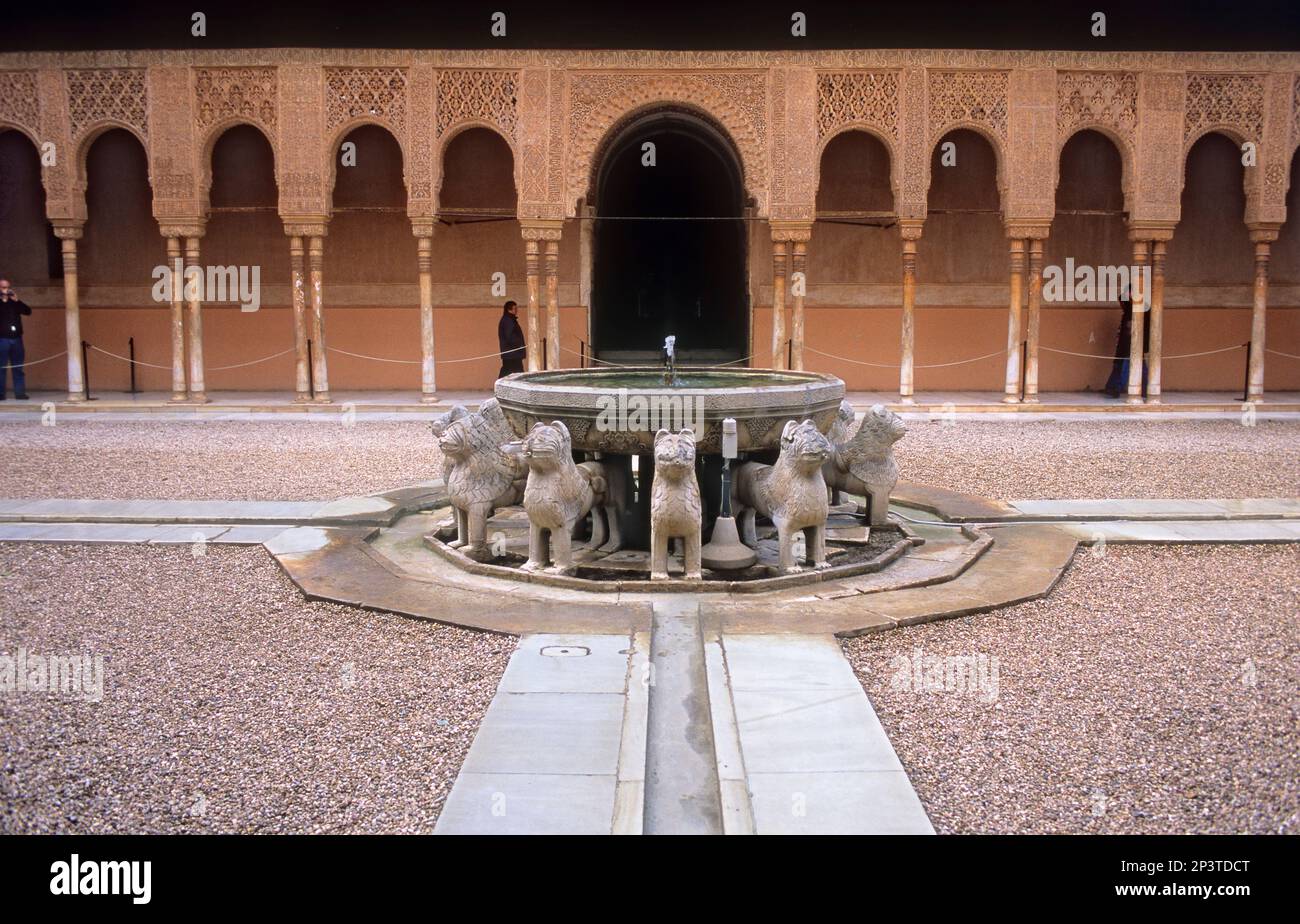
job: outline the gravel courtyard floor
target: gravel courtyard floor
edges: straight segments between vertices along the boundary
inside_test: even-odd
[[[0,833],[239,832],[430,832],[513,650],[513,639],[304,600],[262,548],[211,547],[197,559],[187,547],[56,546],[0,544],[0,653],[103,655],[104,693],[100,703],[30,692],[0,696]]]
[[[1111,548],[1100,558],[1083,549],[1051,597],[989,614],[852,639],[844,645],[938,833],[1300,833],[1300,548],[1290,546]],[[986,655],[997,660],[996,698],[963,688],[955,671],[942,692],[915,692],[916,651],[923,658]]]
[[[110,422],[66,420],[55,427],[41,427],[37,421],[0,423],[0,465],[5,473],[3,495],[10,498],[54,497],[285,500],[326,499],[378,491],[441,476],[441,459],[426,422],[372,422],[361,418],[350,428],[335,420],[287,422],[220,421]],[[895,449],[904,480],[1002,499],[1068,497],[1267,497],[1300,495],[1300,421],[1261,421],[1249,428],[1234,420],[1189,421],[1185,420],[1122,420],[910,422],[910,431]]]

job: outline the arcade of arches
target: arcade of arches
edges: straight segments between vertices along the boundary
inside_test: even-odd
[[[1044,291],[1044,274],[1058,267],[1149,267],[1148,310],[1134,313],[1128,403],[1157,402],[1165,390],[1275,391],[1300,389],[1300,232],[1295,225],[1300,136],[1300,55],[961,51],[725,52],[502,52],[254,50],[249,51],[0,54],[0,268],[34,309],[25,340],[31,384],[80,399],[88,372],[97,390],[126,389],[131,342],[140,388],[195,402],[218,390],[280,390],[328,402],[331,389],[435,391],[488,388],[497,373],[496,319],[506,298],[520,302],[531,368],[650,360],[671,332],[684,359],[830,371],[861,391],[1002,391],[1009,402],[1037,400],[1038,391],[1098,390],[1109,375],[1121,312],[1117,299]],[[256,311],[218,293],[155,286],[158,266],[256,269]]]

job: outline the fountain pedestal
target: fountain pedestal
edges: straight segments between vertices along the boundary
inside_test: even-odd
[[[730,516],[718,516],[715,520],[710,541],[701,548],[701,560],[704,567],[714,570],[740,570],[754,565],[757,560],[757,553],[740,541],[735,519]]]

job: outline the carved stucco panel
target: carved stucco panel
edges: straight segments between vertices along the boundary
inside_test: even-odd
[[[1286,198],[1290,171],[1293,89],[1291,75],[1276,74],[1265,77],[1264,125],[1255,168],[1246,168],[1246,186],[1248,198],[1245,220],[1250,223],[1283,223],[1286,218]]]
[[[1132,145],[1136,136],[1138,117],[1138,78],[1136,73],[1129,71],[1059,71],[1057,75],[1057,124],[1062,146],[1075,131],[1087,128],[1098,128]]]
[[[1177,141],[1183,136],[1185,75],[1179,72],[1157,72],[1139,74],[1139,111],[1141,115],[1137,126],[1135,202],[1130,211],[1131,221],[1152,221],[1175,222],[1179,219],[1184,160],[1182,145]]]
[[[1057,93],[1055,72],[1049,69],[1027,69],[1013,72],[1009,78],[1008,141],[1006,152],[1003,213],[1007,221],[1028,222],[1049,221],[1055,210],[1055,183],[1057,168]]]
[[[786,114],[785,131],[787,142],[784,167],[784,180],[788,201],[780,205],[773,203],[770,216],[775,220],[810,221],[814,220],[820,149],[816,134],[817,106],[817,74],[812,68],[791,68],[787,75]]]
[[[772,209],[777,209],[789,202],[786,179],[787,163],[787,142],[789,135],[786,112],[787,108],[787,96],[788,73],[786,68],[775,68],[770,74],[772,123],[775,127],[771,147],[772,176],[771,191]]]
[[[42,167],[42,177],[46,192],[46,212],[51,220],[84,221],[86,217],[85,182],[79,182],[74,172],[75,157],[67,111],[66,87],[63,73],[56,69],[42,69],[37,74],[41,123],[39,136],[42,142],[53,142],[58,159],[54,165]]]
[[[0,70],[0,121],[24,130],[34,142],[40,139],[41,111],[36,72],[31,70]]]
[[[1189,149],[1195,141],[1208,132],[1218,130],[1234,135],[1236,140],[1257,142],[1262,138],[1264,114],[1264,82],[1259,74],[1229,74],[1193,73],[1186,76],[1184,148]]]
[[[515,169],[519,203],[520,218],[542,218],[548,191],[548,165],[550,117],[550,96],[547,70],[536,68],[523,71],[520,76],[521,85],[517,140],[518,160]]]
[[[91,68],[87,69],[71,69],[64,72],[66,87],[70,134],[74,142],[80,146],[89,134],[109,125],[125,127],[133,131],[148,149],[148,93],[145,68]]]
[[[189,69],[184,67],[151,67],[149,71],[151,160],[150,175],[153,192],[153,215],[160,220],[193,219],[202,214],[197,183],[200,168],[196,162],[197,149],[191,105]]]
[[[193,69],[195,122],[202,130],[242,122],[252,123],[263,129],[274,147],[278,137],[278,74],[275,66],[252,67],[202,67]]]
[[[950,130],[960,127],[981,129],[995,140],[1006,142],[1008,129],[1008,87],[1009,75],[1007,71],[930,71],[929,76],[929,116],[931,139],[936,142]]]
[[[435,135],[435,74],[431,65],[417,64],[410,71],[409,107],[410,111],[410,142],[408,150],[409,163],[406,167],[408,178],[408,214],[414,218],[428,218],[434,216],[436,209],[435,194],[440,174]]]
[[[325,77],[323,69],[315,66],[285,66],[278,75],[278,108],[277,119],[279,144],[275,151],[280,214],[287,219],[291,217],[312,219],[327,216],[332,196],[332,164],[337,152],[330,150],[325,135]]]
[[[519,72],[514,70],[456,69],[437,71],[437,138],[442,139],[464,123],[492,125],[514,146],[518,116]]]
[[[916,220],[926,216],[932,146],[927,118],[928,108],[928,83],[925,71],[917,66],[903,70],[900,75],[900,112],[899,133],[901,153],[900,160],[901,173],[895,209],[901,219]]]
[[[386,127],[401,142],[405,142],[407,134],[407,107],[408,76],[406,67],[330,67],[325,69],[326,95],[326,128],[331,138],[340,127],[356,122],[372,122]]]
[[[835,71],[818,73],[817,78],[817,94],[818,98],[817,131],[819,139],[825,139],[845,126],[856,125],[869,126],[892,141],[897,141],[900,108],[898,74],[894,72]]]

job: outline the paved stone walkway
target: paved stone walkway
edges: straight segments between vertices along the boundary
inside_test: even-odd
[[[523,636],[438,821],[438,834],[842,833],[933,833],[933,828],[839,643],[830,636],[725,635],[705,638],[682,629],[689,619],[672,624],[656,623],[656,636]],[[708,768],[696,766],[706,742]],[[698,661],[688,655],[692,645],[701,649]],[[664,715],[663,728],[655,728],[656,714]]]

